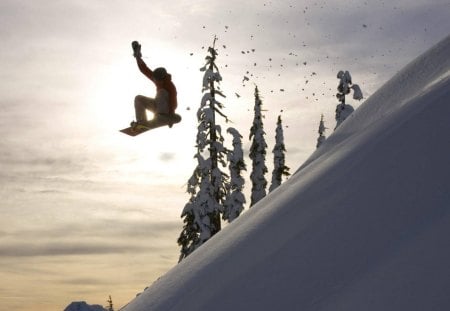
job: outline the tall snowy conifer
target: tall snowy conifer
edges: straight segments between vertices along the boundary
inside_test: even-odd
[[[336,95],[340,103],[336,108],[336,125],[335,130],[355,109],[350,105],[346,104],[345,100],[345,96],[349,94],[352,89],[353,91],[353,99],[358,100],[364,99],[360,87],[356,84],[352,84],[352,79],[349,71],[338,71],[337,78],[339,79],[338,92]]]
[[[262,101],[259,95],[259,91],[257,87],[255,87],[255,96],[254,117],[253,124],[250,130],[250,135],[249,137],[252,142],[250,149],[250,157],[252,161],[252,171],[250,177],[252,182],[251,197],[251,201],[250,206],[252,206],[264,197],[266,196],[267,181],[264,176],[268,171],[265,162],[266,151],[267,145],[264,137],[265,133],[263,128]]]
[[[216,37],[212,46],[208,50],[209,54],[206,58],[206,65],[200,69],[205,72],[203,79],[203,90],[204,94],[199,108],[197,112],[198,126],[198,132],[196,140],[197,146],[197,152],[195,156],[198,164],[188,182],[187,191],[191,196],[184,208],[181,217],[184,217],[184,226],[177,243],[181,246],[180,261],[186,257],[215,234],[221,230],[221,219],[220,215],[223,210],[223,204],[227,196],[228,182],[228,176],[220,170],[219,165],[226,168],[226,157],[227,151],[223,145],[224,138],[221,133],[221,127],[215,122],[215,114],[218,113],[226,119],[225,115],[221,111],[223,105],[217,100],[215,96],[224,96],[215,84],[220,82],[222,78],[215,63],[217,52],[215,48]]]
[[[285,165],[285,154],[286,150],[284,142],[284,136],[282,124],[281,116],[278,116],[275,139],[275,145],[273,150],[274,158],[274,168],[273,168],[271,185],[268,192],[270,192],[277,188],[277,187],[281,185],[283,176],[287,177],[290,175],[289,170],[290,168]]]
[[[246,200],[243,191],[245,181],[241,174],[241,172],[246,170],[246,165],[244,161],[242,146],[242,137],[236,129],[230,127],[226,131],[233,136],[233,150],[228,153],[228,157],[230,174],[230,182],[229,187],[230,187],[227,198],[224,204],[223,219],[230,222],[237,218],[243,210]]]
[[[321,118],[319,125],[319,129],[318,130],[319,136],[317,140],[316,148],[319,148],[321,144],[325,141],[326,137],[324,135],[326,128],[324,124],[323,115],[322,113]]]

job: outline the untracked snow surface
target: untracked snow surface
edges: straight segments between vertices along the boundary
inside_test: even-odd
[[[175,310],[189,311],[210,310],[346,310],[450,310],[450,36],[408,65],[381,88],[336,130],[291,178],[220,232],[123,308],[124,311]]]

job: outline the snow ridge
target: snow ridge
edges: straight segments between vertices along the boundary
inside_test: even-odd
[[[336,132],[327,139],[327,141],[299,168],[301,169],[341,142],[349,137],[362,131],[380,120],[388,117],[394,111],[400,108],[412,98],[418,96],[421,92],[425,92],[432,83],[439,81],[448,77],[450,69],[450,35],[449,35],[425,53],[418,57],[406,66],[387,82],[357,109]]]
[[[407,66],[381,88],[338,128],[291,178],[226,227],[126,306],[123,311],[168,310],[192,311],[197,310],[338,310],[450,310],[450,269],[448,264],[450,257],[449,239],[450,235],[450,139],[447,134],[450,130],[450,77],[446,74],[450,69],[450,35]]]

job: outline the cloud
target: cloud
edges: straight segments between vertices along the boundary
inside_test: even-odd
[[[70,285],[78,287],[78,286],[83,287],[91,285],[97,285],[106,286],[111,284],[111,282],[107,280],[98,278],[93,278],[86,277],[82,278],[70,278],[58,281],[60,282],[58,283]]]
[[[112,241],[112,239],[105,239],[92,242],[85,239],[87,241],[64,241],[40,242],[36,243],[22,242],[3,243],[0,246],[0,257],[25,257],[48,256],[54,257],[57,256],[81,256],[121,254],[130,253],[134,254],[141,253],[162,253],[167,247],[163,245],[157,245],[158,243],[151,244],[152,237],[148,237],[147,244],[144,239],[137,239],[136,236],[128,236],[136,240],[120,240]],[[73,236],[72,239],[77,239],[77,236]]]
[[[167,240],[172,240],[174,246],[177,232],[181,229],[181,223],[173,222],[128,221],[121,219],[108,220],[69,224],[61,226],[17,230],[10,232],[1,231],[0,257],[68,256],[79,255],[104,255],[111,254],[159,252],[168,247]]]
[[[9,257],[24,257],[47,256],[57,256],[80,255],[99,255],[123,253],[138,253],[148,251],[148,249],[141,247],[130,245],[109,245],[102,243],[61,242],[53,242],[51,243],[44,243],[37,245],[33,243],[23,243],[5,244],[0,246],[0,256]]]

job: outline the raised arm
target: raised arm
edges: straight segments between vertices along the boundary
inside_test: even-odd
[[[142,59],[141,49],[141,45],[136,41],[133,41],[132,43],[133,55],[136,59],[139,70],[146,76],[151,80],[154,81],[152,69],[148,68],[144,61]]]
[[[151,80],[153,81],[153,73],[151,69],[149,68],[148,67],[142,59],[141,57],[136,57],[137,64],[140,71]]]

